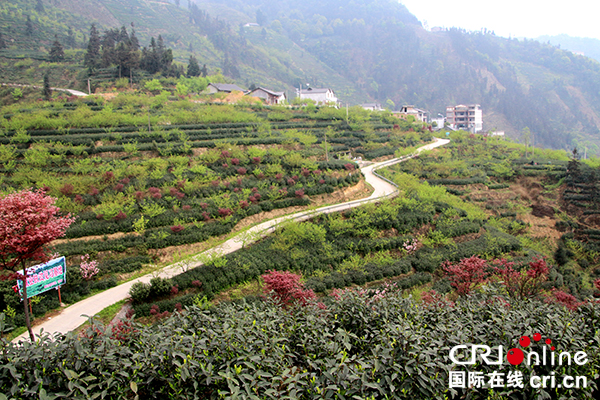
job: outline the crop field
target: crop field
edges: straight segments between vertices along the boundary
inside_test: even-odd
[[[422,128],[386,115],[372,115],[361,109],[345,110],[308,108],[298,109],[202,104],[179,98],[150,98],[122,95],[110,101],[101,99],[75,99],[7,106],[2,109],[0,145],[0,188],[4,193],[28,188],[41,189],[56,199],[61,210],[76,215],[78,220],[67,230],[66,238],[55,243],[54,251],[69,258],[69,281],[63,291],[63,300],[70,304],[92,291],[108,288],[140,271],[146,265],[156,263],[162,254],[175,255],[179,247],[227,235],[244,218],[278,209],[310,205],[315,196],[326,196],[344,187],[356,185],[362,178],[349,154],[369,159],[393,155],[396,151],[430,140],[431,134],[422,132]],[[99,261],[100,273],[90,281],[83,281],[78,270],[83,255]],[[35,307],[39,315],[57,305],[53,295]],[[17,307],[12,296],[5,296],[0,308]],[[10,293],[10,285],[3,282],[3,291]]]

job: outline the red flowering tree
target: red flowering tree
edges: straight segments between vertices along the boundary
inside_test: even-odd
[[[541,291],[543,283],[548,279],[549,268],[544,259],[536,259],[529,263],[529,269],[521,271],[516,271],[513,269],[514,263],[508,261],[503,259],[493,261],[497,265],[494,269],[495,274],[501,281],[506,288],[508,293],[511,297],[523,299],[538,296]]]
[[[282,305],[287,306],[297,301],[304,306],[308,300],[315,299],[316,297],[315,293],[311,290],[306,290],[301,282],[300,283],[301,276],[288,271],[281,271],[269,270],[267,273],[261,276],[265,284],[263,290],[265,294],[273,293],[274,296]]]
[[[0,258],[0,279],[7,280],[17,279],[23,281],[23,300],[26,323],[32,342],[34,338],[27,303],[27,263],[34,260],[43,261],[47,259],[44,246],[57,238],[64,236],[66,229],[74,222],[75,218],[69,214],[63,216],[59,215],[60,209],[55,204],[56,199],[47,195],[42,191],[23,190],[0,197]]]
[[[487,278],[487,261],[476,256],[471,256],[473,257],[462,259],[458,264],[453,264],[447,261],[441,265],[451,284],[456,290],[459,295],[468,295],[472,289],[481,283],[485,282]]]

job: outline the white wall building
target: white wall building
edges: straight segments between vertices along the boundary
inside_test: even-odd
[[[310,99],[314,101],[318,104],[323,104],[332,103],[337,104],[338,100],[333,90],[328,88],[313,88],[309,87],[308,89],[302,89],[296,90],[297,97],[301,99]]]
[[[449,125],[451,127],[455,129],[461,129],[475,133],[483,130],[482,111],[479,104],[472,104],[470,105],[460,105],[447,107],[446,112],[446,121]]]

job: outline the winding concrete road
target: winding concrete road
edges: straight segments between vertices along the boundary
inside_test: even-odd
[[[436,139],[436,142],[420,147],[413,155],[373,164],[360,168],[366,180],[374,189],[373,193],[367,198],[319,208],[308,212],[304,211],[281,217],[261,223],[209,250],[196,257],[196,261],[185,263],[177,263],[166,267],[157,272],[146,275],[107,290],[85,299],[66,308],[58,315],[34,327],[33,331],[36,336],[42,332],[59,333],[65,333],[75,329],[87,321],[88,317],[96,314],[112,304],[129,297],[129,291],[132,285],[137,282],[148,283],[152,278],[157,276],[167,278],[180,274],[184,271],[202,265],[200,259],[204,260],[232,253],[276,230],[279,225],[291,220],[300,221],[309,219],[319,214],[337,212],[341,211],[386,198],[391,198],[398,194],[397,187],[392,183],[377,175],[375,170],[404,161],[415,156],[422,151],[430,150],[450,142],[446,139]],[[28,340],[28,333],[26,332],[12,341]]]
[[[53,91],[60,91],[68,93],[72,95],[80,97],[85,97],[89,95],[85,93],[77,90],[71,89],[57,88],[51,87],[50,89]],[[29,87],[37,89],[43,89],[43,87],[41,86],[32,85],[20,84],[11,84],[3,83],[0,85],[4,86],[15,87]]]

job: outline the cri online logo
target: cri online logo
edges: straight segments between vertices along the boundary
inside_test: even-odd
[[[516,366],[525,362],[527,366],[534,365],[570,365],[573,361],[578,365],[585,365],[588,361],[586,352],[578,351],[572,356],[570,352],[563,351],[557,355],[554,347],[550,338],[546,338],[543,342],[547,346],[543,346],[541,353],[536,351],[525,352],[518,348],[509,349],[506,355],[506,361],[512,365]],[[452,362],[457,365],[475,365],[477,358],[488,365],[501,365],[504,361],[504,346],[497,346],[497,353],[493,354],[491,347],[486,345],[459,345],[453,347],[450,351],[449,356]],[[520,347],[529,348],[532,344],[532,340],[539,343],[542,339],[541,333],[535,333],[531,338],[527,336],[522,336],[519,340]],[[470,355],[470,358],[458,357],[462,354]]]

